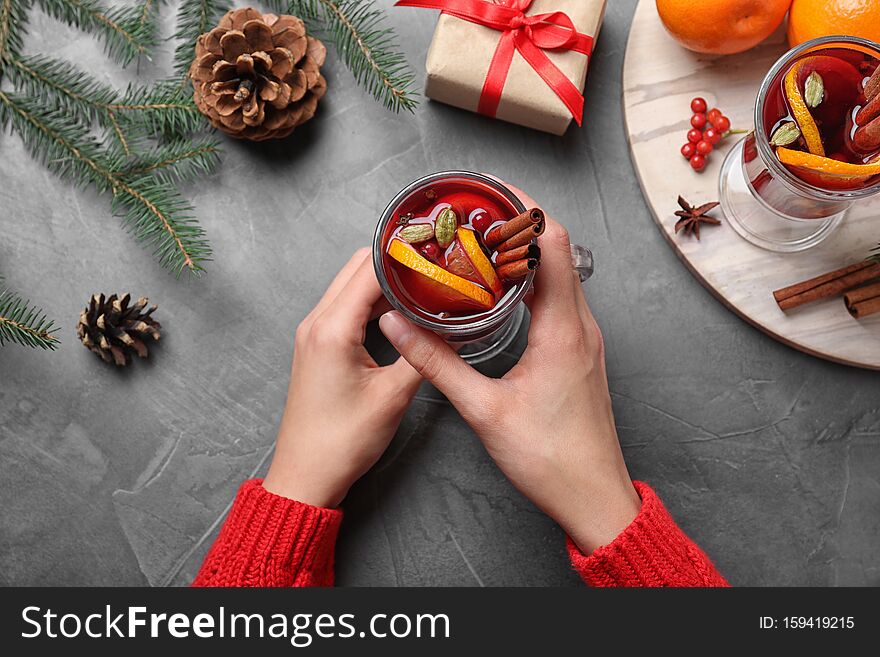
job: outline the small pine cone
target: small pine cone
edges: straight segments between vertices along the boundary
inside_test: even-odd
[[[215,127],[234,137],[257,141],[288,136],[297,126],[314,117],[318,102],[326,92],[326,81],[320,73],[320,66],[325,62],[326,48],[319,40],[307,36],[304,22],[296,16],[264,14],[250,7],[230,11],[222,18],[218,26],[197,38],[195,58],[190,69],[196,105]]]
[[[125,366],[129,361],[130,352],[134,352],[143,359],[149,355],[145,340],[148,336],[159,342],[161,325],[150,316],[158,307],[154,305],[144,312],[149,300],[143,297],[129,307],[130,295],[126,294],[120,298],[115,294],[106,298],[103,294],[92,296],[88,306],[82,311],[77,326],[77,335],[84,345],[108,363],[113,362],[118,366]]]

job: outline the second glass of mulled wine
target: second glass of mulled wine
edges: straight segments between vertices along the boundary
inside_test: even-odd
[[[722,207],[730,225],[747,241],[776,252],[798,252],[815,246],[831,235],[853,203],[880,192],[880,45],[857,37],[835,36],[811,40],[789,51],[771,68],[760,87],[755,105],[755,130],[732,149],[721,168],[720,189]]]

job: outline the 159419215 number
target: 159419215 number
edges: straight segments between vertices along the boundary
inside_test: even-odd
[[[855,625],[854,621],[854,617],[834,616],[829,617],[825,616],[787,616],[782,618],[784,629],[853,629]]]

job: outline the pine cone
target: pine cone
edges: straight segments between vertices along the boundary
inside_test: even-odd
[[[232,136],[256,141],[287,136],[298,126],[314,116],[319,99],[326,93],[326,81],[320,73],[320,66],[325,62],[326,48],[319,40],[307,36],[303,21],[298,16],[263,14],[251,7],[229,11],[213,30],[197,38],[195,59],[190,69],[196,105],[215,127]]]
[[[150,316],[158,307],[154,305],[142,313],[149,300],[142,297],[133,305],[129,307],[130,295],[126,294],[120,298],[115,294],[106,298],[101,294],[92,296],[88,306],[81,313],[77,327],[77,334],[84,345],[108,363],[115,362],[117,366],[125,366],[129,361],[129,355],[133,350],[143,359],[149,355],[144,339],[150,335],[156,342],[161,339],[161,325]]]

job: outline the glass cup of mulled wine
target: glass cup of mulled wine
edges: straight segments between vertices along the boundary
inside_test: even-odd
[[[373,239],[373,261],[376,274],[384,294],[393,307],[415,324],[433,331],[456,347],[463,358],[473,364],[487,361],[508,348],[518,333],[524,317],[523,300],[531,287],[541,258],[536,238],[544,231],[544,214],[539,208],[527,208],[509,188],[489,176],[465,171],[446,171],[428,175],[409,184],[394,197],[382,213]],[[573,247],[573,265],[585,281],[592,272],[592,254],[581,247]]]
[[[880,193],[880,44],[851,36],[829,36],[806,42],[783,55],[768,72],[757,95],[754,119],[755,129],[733,148],[721,166],[720,195],[723,212],[732,228],[747,241],[774,252],[799,252],[817,245],[833,233],[853,203]]]

